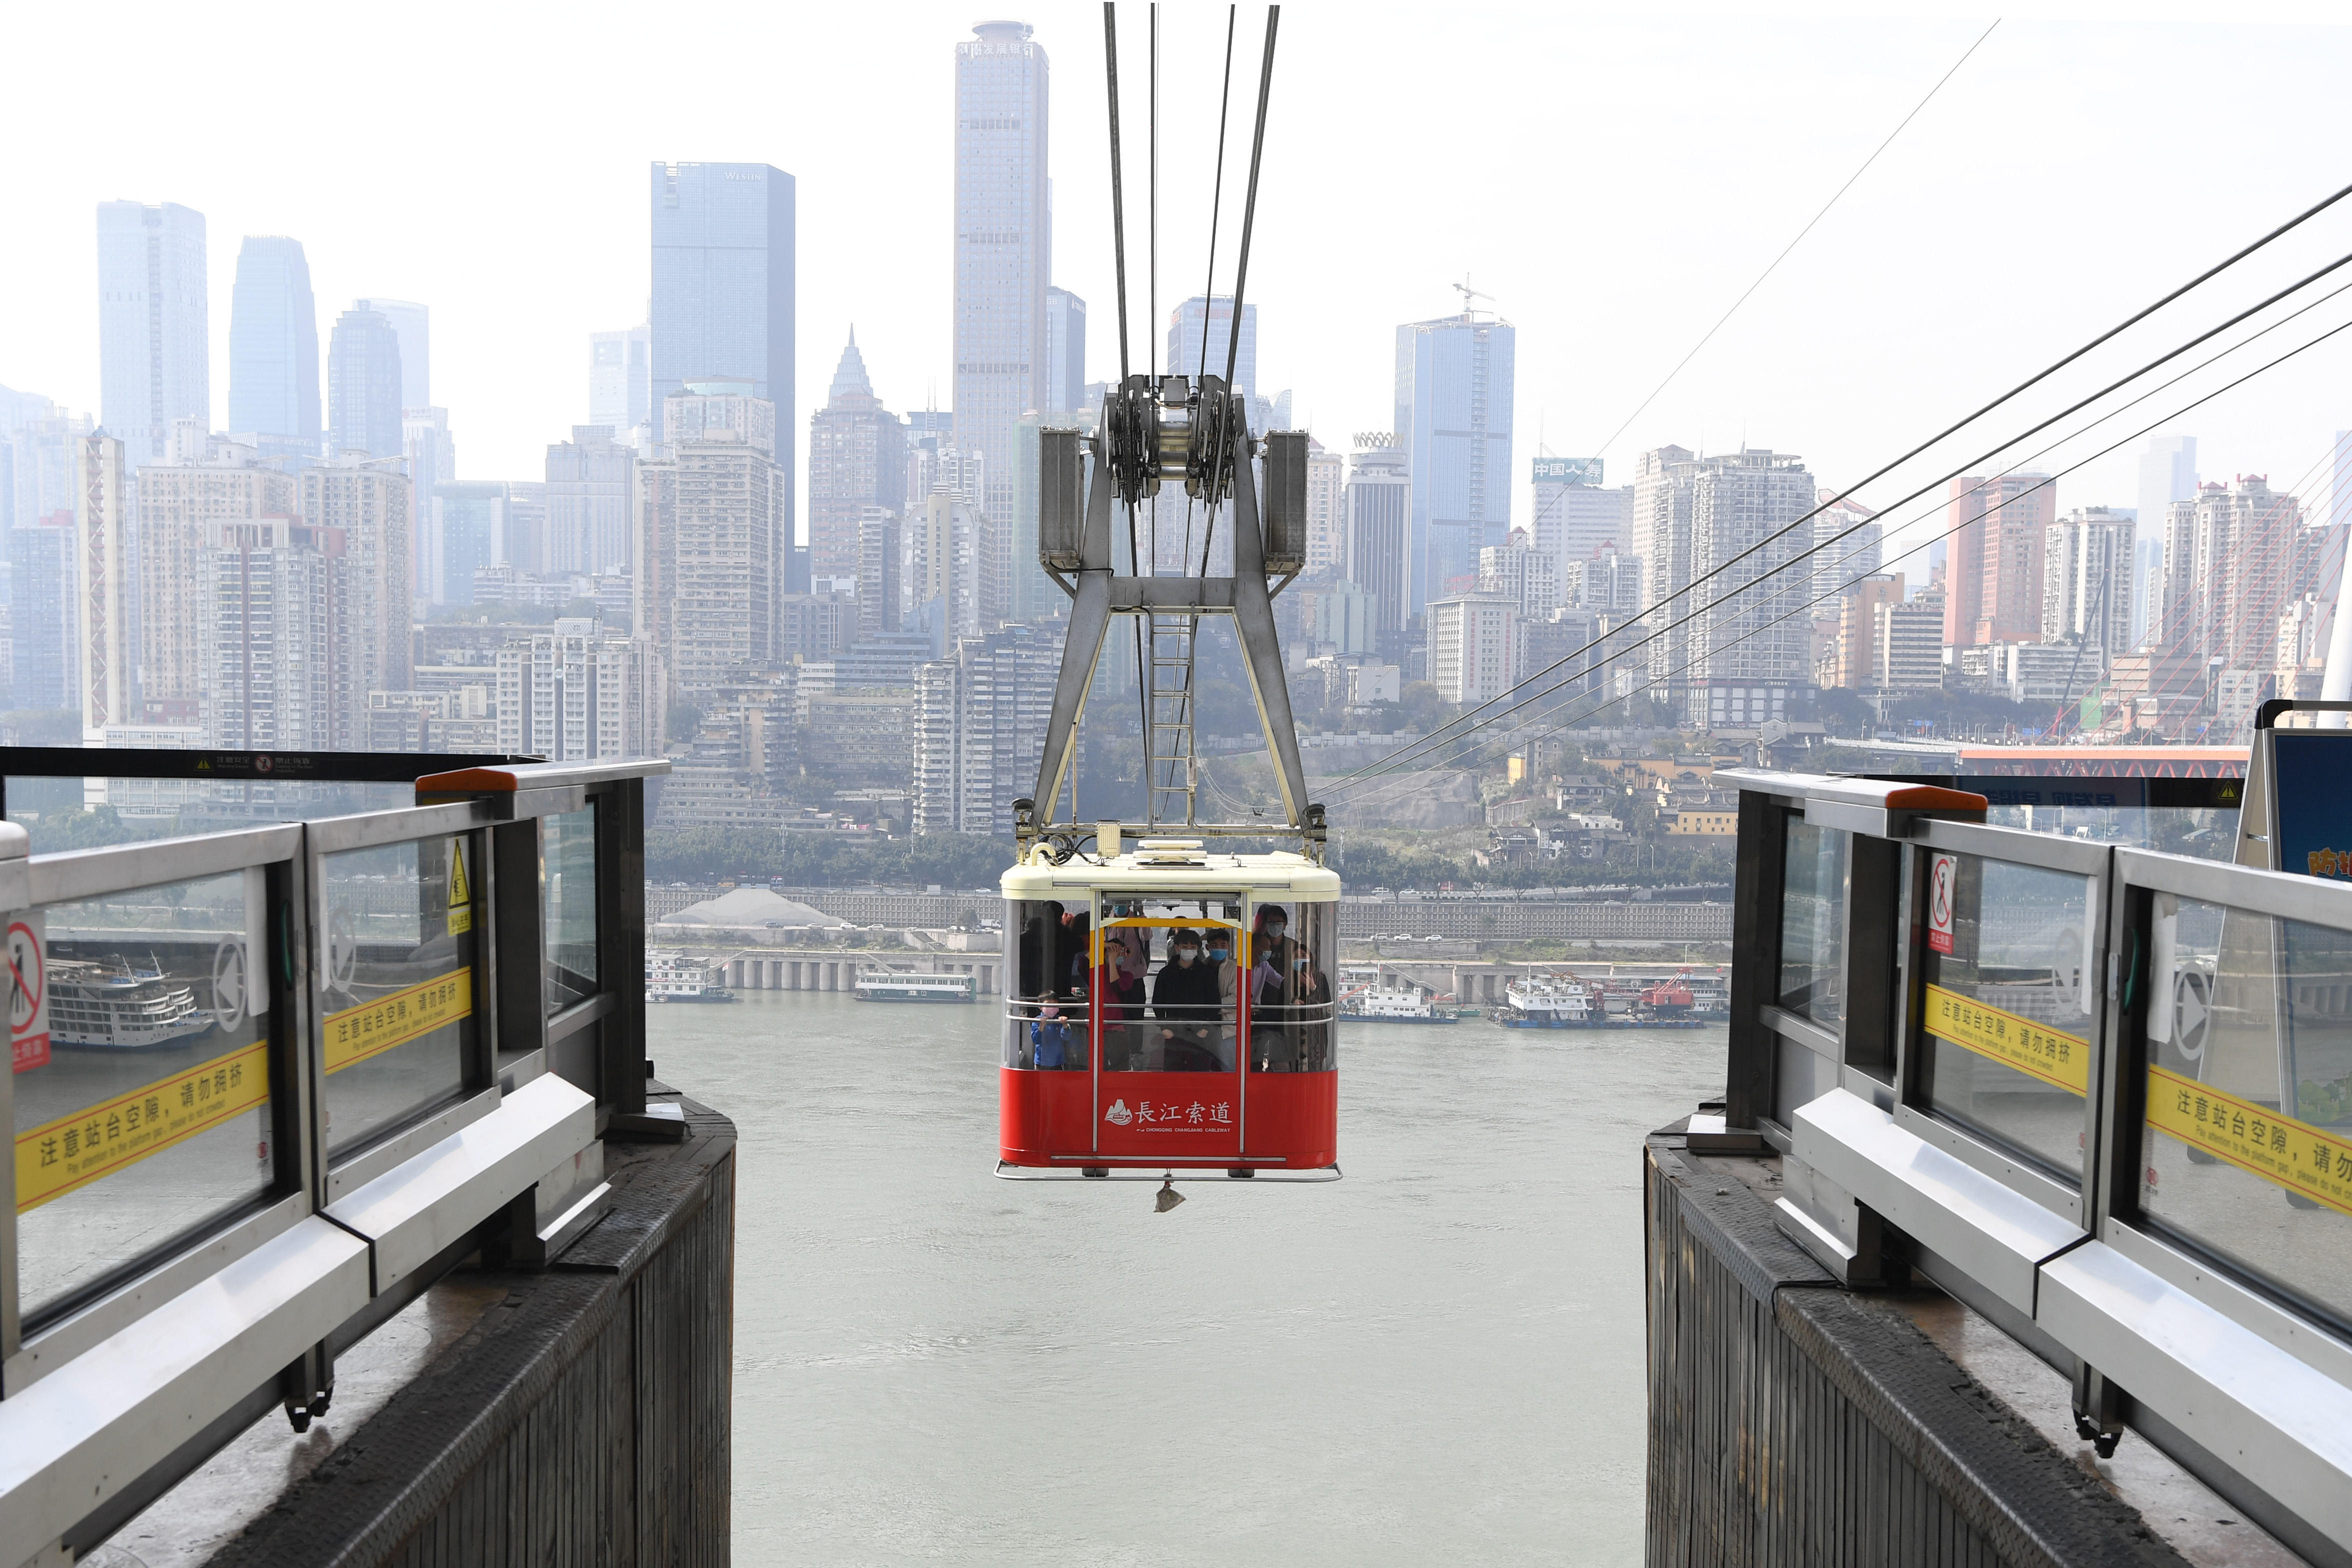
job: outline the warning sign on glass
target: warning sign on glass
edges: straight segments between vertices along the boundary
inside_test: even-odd
[[[1958,857],[1952,854],[1937,853],[1930,855],[1929,869],[1927,941],[1932,950],[1946,955],[1953,953],[1953,917],[1958,863]]]
[[[48,996],[47,990],[44,916],[39,911],[26,911],[11,916],[5,935],[12,1071],[19,1073],[47,1065],[51,1058]]]

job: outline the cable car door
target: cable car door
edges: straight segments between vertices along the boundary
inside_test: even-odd
[[[1091,989],[1095,1078],[1094,1151],[1120,1164],[1213,1165],[1238,1157],[1243,1113],[1242,1044],[1247,1036],[1239,922],[1205,915],[1113,913],[1149,905],[1107,896],[1104,920],[1093,934],[1095,982]]]

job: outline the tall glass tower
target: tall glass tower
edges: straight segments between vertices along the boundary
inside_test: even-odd
[[[766,164],[700,162],[652,163],[651,406],[656,420],[667,399],[694,382],[732,378],[751,382],[751,396],[773,403],[779,430],[795,431],[795,179]],[[785,440],[775,456],[783,472],[783,516],[788,535],[796,513],[793,442]]]
[[[1046,299],[1051,267],[1050,198],[1047,159],[1049,60],[1026,23],[991,20],[975,26],[976,39],[956,45],[954,380],[954,443],[968,456],[976,451],[986,455],[982,510],[1001,523],[1015,512],[1016,434],[1024,413],[1045,409],[1049,384]]]
[[[1475,573],[1479,549],[1504,545],[1509,519],[1515,345],[1515,329],[1491,313],[1465,311],[1460,316],[1400,326],[1397,329],[1395,434],[1407,450],[1412,496],[1411,551],[1417,565],[1426,568],[1412,574],[1411,613],[1421,614],[1428,599],[1445,595],[1451,579]]]
[[[305,253],[299,241],[287,236],[247,236],[243,240],[233,296],[229,344],[228,431],[259,437],[265,450],[316,456],[320,426],[320,350],[315,302]]]
[[[374,457],[404,456],[402,409],[403,384],[399,338],[390,319],[361,302],[340,317],[331,333],[329,361],[329,419],[331,456],[361,450]]]
[[[203,214],[175,204],[100,203],[97,210],[100,343],[100,421],[107,432],[125,443],[126,460],[131,467],[164,457],[173,423],[181,418],[201,418],[211,428],[205,222]]]

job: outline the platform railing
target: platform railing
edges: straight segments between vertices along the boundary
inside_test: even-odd
[[[0,878],[14,1071],[0,1079],[14,1148],[0,1208],[0,1563],[69,1559],[89,1550],[275,1405],[300,1429],[331,1406],[336,1356],[469,1256],[541,1264],[607,1209],[602,1138],[684,1136],[675,1106],[646,1105],[643,1004],[643,779],[667,768],[659,761],[587,765],[494,764],[415,779],[413,807],[36,857],[22,827],[0,822]]]
[[[1722,1119],[1694,1119],[1694,1149],[1769,1145],[1784,1155],[1780,1227],[1840,1279],[1857,1288],[1901,1281],[1915,1269],[2072,1377],[2082,1435],[2109,1453],[2126,1428],[2155,1443],[2294,1549],[2318,1563],[2352,1562],[2352,884],[1984,824],[1982,797],[1903,783],[1741,770],[1718,773],[1741,790],[1731,1035]]]

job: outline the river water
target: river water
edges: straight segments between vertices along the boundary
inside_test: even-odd
[[[1510,1032],[1489,1024],[1350,1026],[1342,1030],[1340,1182],[1318,1186],[1190,1183],[1184,1206],[1160,1217],[1144,1183],[1014,1183],[993,1178],[997,1072],[992,1008],[864,1004],[839,994],[746,992],[737,1005],[648,1009],[649,1051],[662,1079],[732,1116],[740,1132],[735,1322],[734,1545],[738,1563],[1067,1564],[1637,1563],[1641,1555],[1645,1457],[1640,1138],[1721,1089],[1724,1031]]]

